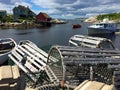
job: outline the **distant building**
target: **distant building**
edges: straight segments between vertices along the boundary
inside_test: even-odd
[[[18,20],[16,19],[20,18],[33,17],[36,15],[36,14],[29,9],[29,7],[27,7],[19,5],[18,7],[14,7],[13,10],[13,14],[14,20]]]
[[[36,22],[50,22],[51,18],[48,14],[41,12],[37,15],[36,14],[35,20],[36,18]]]
[[[37,15],[36,16],[35,18],[36,22],[37,23],[45,27],[47,26],[47,27],[51,26],[51,21],[50,23],[51,19],[51,18],[48,14],[41,12]]]
[[[2,18],[2,17],[7,15],[7,14],[6,10],[0,10],[0,18]]]

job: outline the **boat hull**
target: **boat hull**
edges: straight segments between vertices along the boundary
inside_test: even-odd
[[[79,28],[81,28],[81,25],[77,24],[75,24],[71,27],[74,29]]]
[[[92,28],[88,28],[88,35],[92,35],[101,34],[108,34],[116,32],[115,31],[104,29]]]
[[[8,55],[9,53],[5,54],[1,54],[0,57],[0,65],[4,64],[8,59]]]
[[[17,46],[16,42],[14,40],[10,38],[2,38],[4,39],[0,39],[0,65],[4,64],[8,59],[8,57],[9,59],[8,54],[10,54],[13,49]]]

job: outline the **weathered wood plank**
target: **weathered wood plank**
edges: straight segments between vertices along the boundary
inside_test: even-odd
[[[110,64],[115,63],[118,64],[116,63],[120,63],[120,59],[118,58],[112,58],[114,59],[108,58],[86,58],[78,57],[80,58],[74,57],[68,57],[70,58],[64,57],[63,59],[65,64],[69,63],[82,64],[98,64],[102,63],[100,64],[104,63],[108,63],[106,64],[110,63]]]
[[[120,53],[113,53],[113,54],[110,54],[110,53],[87,53],[87,52],[81,52],[80,54],[79,52],[66,52],[66,51],[61,52],[63,56],[75,56],[75,55],[78,55],[78,56],[92,56],[93,58],[94,56],[100,56],[101,57],[101,56],[108,57],[108,56],[118,56],[118,58],[120,58]],[[112,57],[111,58],[112,58]],[[114,57],[113,58],[114,58]]]
[[[26,73],[30,73],[29,72],[24,66],[23,68],[23,65],[16,60],[13,55],[9,54],[9,56],[15,63],[16,64]]]
[[[41,57],[42,56],[43,57],[44,55],[44,61],[47,62],[48,54],[44,51],[39,48],[35,45],[34,45],[31,43],[26,43],[25,45],[29,46],[32,50],[33,49],[40,54],[40,56],[38,54],[38,57],[42,58]],[[50,58],[49,59],[54,62],[59,61],[55,58],[50,56]],[[46,58],[46,59],[45,60],[45,58]]]
[[[26,61],[25,65],[27,69],[28,68],[30,70],[32,71],[30,72],[38,72],[39,70],[27,61]]]
[[[21,46],[23,47],[28,51],[34,55],[36,57],[42,58],[41,59],[45,64],[47,61],[47,57],[43,56],[45,55],[40,55],[42,54],[35,51],[35,50],[26,45],[23,45],[25,46]]]
[[[112,69],[119,68],[120,68],[120,64],[116,65],[108,65],[108,68],[114,68]]]
[[[34,57],[35,61],[36,59],[41,65],[45,66],[46,64],[36,57],[35,58],[34,55],[29,52],[22,47],[20,46],[18,46],[19,48],[29,55],[29,56]]]
[[[15,51],[14,49],[11,53],[13,55],[15,55],[13,56],[17,58],[17,60],[19,60],[19,63],[22,59],[22,56]]]
[[[104,50],[97,48],[85,48],[77,47],[63,46],[59,46],[57,47],[61,52],[63,51],[67,51],[71,52],[69,51],[74,52],[72,51],[77,52],[89,52],[102,53],[120,53],[120,50],[110,50],[106,49],[108,50]]]

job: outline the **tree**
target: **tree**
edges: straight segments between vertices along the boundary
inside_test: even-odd
[[[13,22],[13,15],[9,15],[1,17],[1,22]]]

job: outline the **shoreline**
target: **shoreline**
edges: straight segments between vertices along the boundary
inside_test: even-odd
[[[39,24],[32,22],[25,22],[21,23],[14,22],[10,23],[1,23],[0,25],[0,29],[12,29],[10,28],[15,29],[24,29],[35,28],[46,27],[48,26],[43,26],[43,25],[39,23]]]
[[[97,16],[93,16],[93,17],[88,18],[83,21],[89,23],[101,22],[103,20],[97,20]],[[119,19],[117,20],[110,20],[108,21],[116,23],[120,24],[120,20]]]

